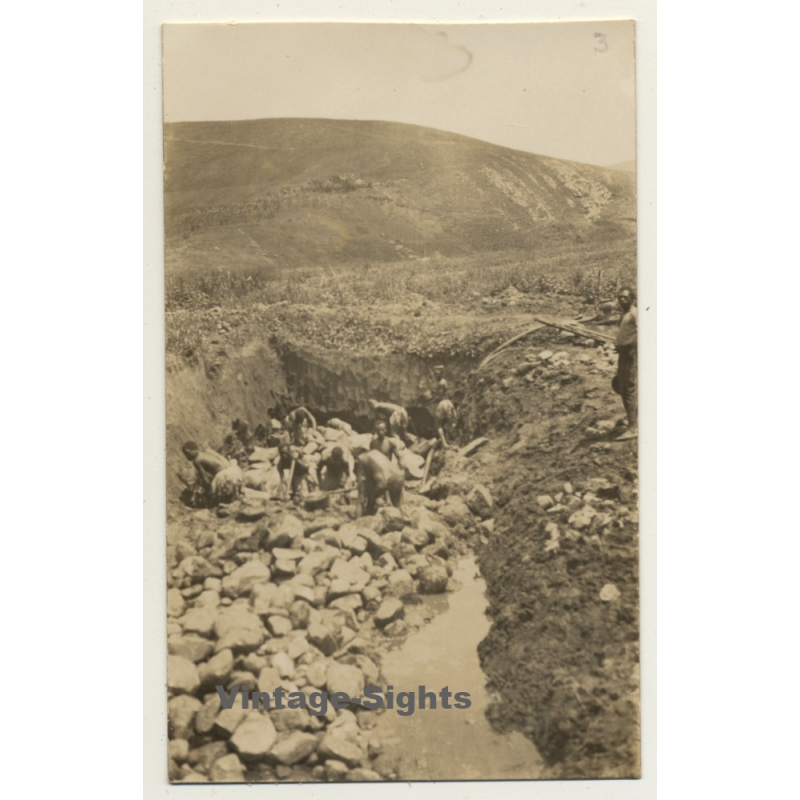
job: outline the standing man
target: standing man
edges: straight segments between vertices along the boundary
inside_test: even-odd
[[[391,461],[393,455],[398,462],[400,457],[396,441],[388,435],[388,430],[387,423],[383,420],[378,420],[375,425],[375,432],[370,444],[370,450],[380,451],[385,457]]]
[[[387,422],[389,434],[393,437],[398,438],[406,444],[410,444],[407,435],[409,423],[409,419],[407,411],[404,407],[396,404],[385,402],[379,402],[371,398],[368,402],[370,406],[379,418]]]
[[[629,287],[623,287],[617,297],[622,314],[620,320],[616,344],[618,355],[618,364],[617,373],[612,383],[614,390],[621,396],[627,416],[628,424],[627,429],[616,440],[624,440],[634,439],[638,436],[637,354],[638,316],[635,291]]]

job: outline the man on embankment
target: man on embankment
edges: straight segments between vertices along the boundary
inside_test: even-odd
[[[638,407],[637,382],[638,360],[637,356],[638,314],[635,291],[630,287],[623,287],[618,294],[618,303],[622,312],[616,342],[618,357],[617,373],[612,383],[615,392],[620,393],[627,417],[627,429],[618,437],[616,441],[635,439],[638,434]]]

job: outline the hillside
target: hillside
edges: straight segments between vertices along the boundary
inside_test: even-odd
[[[165,128],[165,196],[168,270],[211,267],[239,268],[309,266],[369,261],[391,262],[435,256],[455,257],[485,252],[524,250],[531,256],[570,241],[628,244],[635,249],[635,180],[632,174],[520,152],[438,130],[397,123],[303,119],[274,119],[247,121],[167,124]]]

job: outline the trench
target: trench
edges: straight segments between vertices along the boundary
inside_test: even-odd
[[[487,691],[486,678],[479,664],[478,646],[489,631],[490,622],[486,614],[485,581],[480,577],[474,556],[460,559],[453,576],[462,587],[449,595],[432,596],[424,600],[437,615],[430,623],[412,635],[399,647],[384,656],[382,673],[395,692],[409,691],[417,694],[415,714],[403,715],[387,709],[375,728],[385,750],[376,765],[380,771],[394,772],[400,780],[493,780],[534,779],[539,777],[545,763],[532,742],[519,732],[499,734],[492,729],[486,717],[486,709],[498,699]],[[436,694],[445,686],[452,692],[468,692],[471,704],[468,709],[442,708],[441,699],[433,698],[437,708],[419,708],[418,686]]]
[[[394,774],[399,780],[529,779],[539,777],[545,763],[532,742],[519,732],[499,734],[490,725],[485,711],[499,699],[488,692],[477,648],[490,630],[484,584],[473,555],[460,558],[453,575],[457,588],[447,594],[422,596],[421,601],[431,621],[384,654],[381,672],[385,683],[399,691],[416,691],[422,686],[436,694],[444,687],[469,694],[471,705],[466,709],[419,709],[407,717],[385,709],[375,728],[384,748],[376,764],[382,774]],[[168,418],[179,433],[169,444],[173,454],[182,438],[219,442],[234,419],[245,419],[252,428],[266,420],[277,417],[286,404],[305,405],[322,425],[336,416],[361,432],[372,429],[373,418],[369,398],[401,404],[408,410],[413,433],[424,438],[435,436],[434,404],[427,395],[434,386],[432,363],[420,358],[397,356],[374,357],[325,351],[309,347],[258,343],[234,355],[211,375],[200,370],[168,377]],[[456,401],[475,362],[468,359],[445,362],[445,373]]]

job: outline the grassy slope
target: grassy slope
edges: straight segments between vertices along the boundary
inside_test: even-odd
[[[440,255],[462,257],[470,254],[515,250],[544,254],[567,241],[615,242],[634,239],[635,183],[630,174],[520,152],[445,132],[397,123],[278,119],[255,121],[171,124],[165,130],[165,201],[168,217],[167,270],[208,267],[282,269],[287,267],[350,263],[361,260],[388,262]],[[324,184],[332,176],[344,176],[345,183]]]

